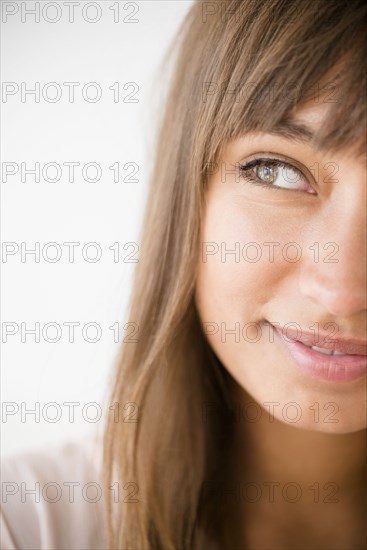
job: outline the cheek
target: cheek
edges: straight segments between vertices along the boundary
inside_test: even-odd
[[[220,323],[224,321],[245,323],[259,321],[264,318],[263,306],[274,299],[295,271],[295,264],[284,260],[282,251],[286,250],[289,257],[293,257],[297,252],[295,248],[286,248],[287,243],[297,239],[289,236],[292,234],[287,223],[287,231],[283,230],[279,217],[270,207],[251,205],[246,206],[214,198],[208,205],[201,236],[201,254],[199,264],[197,291],[197,302],[204,320]]]
[[[280,211],[270,205],[245,204],[221,197],[208,201],[206,213],[203,220],[196,292],[196,303],[204,334],[218,358],[242,388],[260,404],[275,402],[281,404],[275,412],[275,417],[287,423],[281,411],[290,403],[296,402],[302,412],[301,419],[296,426],[319,431],[341,433],[365,428],[365,388],[359,387],[349,395],[336,396],[334,392],[320,386],[320,392],[315,394],[317,383],[305,381],[291,363],[278,348],[271,330],[263,321],[300,321],[291,315],[296,311],[301,317],[303,301],[298,284],[304,252],[310,244],[307,240],[306,223],[300,224],[301,212],[292,213],[292,209]],[[314,405],[316,401],[325,416],[331,403],[338,402],[338,423],[320,423],[314,419]],[[291,261],[295,255],[295,248],[287,247],[289,243],[297,243],[302,250],[302,261]],[[270,247],[264,243],[280,243],[274,250],[274,258],[271,262]],[[262,254],[258,261],[250,261],[256,257],[257,244]],[[316,219],[308,219],[308,226],[315,226]],[[235,247],[239,242],[239,252]]]
[[[222,363],[237,381],[261,402],[263,393],[271,393],[274,388],[274,380],[266,374],[272,357],[273,347],[268,345],[270,327],[262,325],[265,319],[272,320],[272,312],[277,311],[282,303],[290,281],[294,276],[294,264],[284,261],[279,253],[281,247],[277,247],[278,252],[274,254],[274,261],[270,261],[270,246],[264,246],[264,243],[277,242],[283,244],[289,240],[289,229],[286,236],[275,212],[271,212],[269,207],[238,204],[232,200],[212,200],[208,204],[201,236],[201,250],[196,291],[196,302],[204,333],[210,345]],[[280,375],[277,382],[287,386],[287,381]]]

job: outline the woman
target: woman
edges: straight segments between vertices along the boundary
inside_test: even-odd
[[[362,0],[232,0],[225,2],[194,2],[177,39],[178,58],[160,132],[138,266],[130,306],[130,320],[138,325],[137,343],[124,343],[116,370],[111,397],[114,412],[109,417],[104,440],[104,484],[110,549],[309,549],[360,549],[365,547],[366,482],[366,310],[365,235],[366,216],[365,149],[365,39],[366,8]],[[103,517],[86,519],[85,513],[77,529],[90,532],[89,547],[103,548],[97,538],[104,529]]]
[[[366,369],[365,178],[365,4],[359,1],[235,1],[194,3],[180,32],[179,55],[161,130],[145,222],[141,256],[132,297],[130,318],[139,324],[138,344],[125,344],[117,370],[111,401],[139,405],[137,424],[109,421],[105,438],[105,462],[108,486],[113,464],[121,481],[137,483],[139,504],[109,503],[111,547],[116,548],[251,548],[363,548],[365,544]]]

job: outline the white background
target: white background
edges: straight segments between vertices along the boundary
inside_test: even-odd
[[[15,93],[2,96],[2,248],[15,254],[2,254],[2,453],[7,455],[80,437],[95,429],[103,429],[104,411],[99,422],[91,422],[98,411],[95,406],[85,407],[93,401],[106,408],[109,377],[119,346],[110,327],[115,323],[120,323],[120,340],[128,333],[121,328],[127,320],[126,307],[131,287],[131,276],[136,264],[122,261],[134,248],[122,249],[125,243],[138,242],[149,176],[154,156],[154,134],[157,118],[164,104],[165,81],[158,73],[160,63],[192,1],[159,1],[117,2],[103,1],[93,3],[80,0],[74,6],[74,23],[65,2],[39,2],[40,21],[27,11],[37,9],[36,2],[2,2],[2,88]],[[137,182],[114,182],[113,163],[120,163],[120,181],[133,170],[124,166],[130,161],[138,165]],[[98,262],[87,261],[82,254],[83,245],[96,242],[103,255]],[[88,323],[97,323],[102,338],[96,343],[87,342],[81,330]],[[83,178],[82,167],[91,161],[101,168],[101,180],[90,183],[96,173],[91,167]],[[48,182],[57,175],[51,167],[42,175],[42,168],[51,161],[61,167],[61,180]],[[133,82],[140,88],[132,97],[137,103],[123,102],[136,87],[122,88],[127,82]],[[33,168],[40,162],[40,182],[21,168]],[[75,260],[71,263],[68,248],[63,242],[81,243],[75,249]],[[24,330],[34,328],[37,322],[40,328],[40,343]],[[90,82],[96,82],[102,92],[100,100],[93,103],[96,87],[83,87]],[[76,322],[75,341],[70,343],[70,332],[64,322]],[[73,183],[65,162],[78,162]],[[76,82],[74,102],[70,102],[69,89],[63,82]],[[4,178],[5,163],[14,163],[15,174]],[[34,94],[20,94],[35,87],[37,81],[40,87],[39,103]],[[52,263],[57,248],[44,246],[51,242],[58,243],[61,259]],[[20,252],[40,246],[39,263],[33,255]],[[110,246],[119,242],[120,257],[116,263]],[[120,92],[118,102],[109,87],[119,82]],[[89,260],[93,259],[96,249],[90,246],[83,253]],[[71,406],[65,402],[75,403],[75,420],[71,422]],[[91,325],[86,338],[93,339],[96,333]],[[39,407],[39,416],[24,413]],[[52,103],[58,88],[62,96]],[[59,334],[49,323],[57,323]],[[61,336],[56,343],[46,341]],[[47,86],[54,81],[60,88]],[[6,336],[11,327],[16,333]]]

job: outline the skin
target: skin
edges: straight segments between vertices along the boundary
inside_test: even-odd
[[[365,161],[349,149],[333,154],[315,149],[312,144],[261,133],[253,133],[232,141],[225,147],[219,164],[229,169],[270,152],[286,158],[303,170],[314,194],[301,190],[263,188],[219,170],[211,175],[208,185],[201,237],[202,243],[218,243],[219,251],[206,256],[200,255],[196,294],[197,309],[204,328],[209,344],[233,379],[232,398],[242,407],[249,403],[257,403],[261,412],[259,420],[250,423],[244,414],[237,423],[233,454],[235,478],[239,483],[255,482],[264,489],[264,480],[279,483],[274,502],[270,502],[266,489],[258,503],[250,503],[244,498],[236,508],[231,529],[237,539],[250,548],[329,548],[342,549],[363,548],[365,540],[364,519],[366,512],[365,478],[366,462],[366,376],[347,383],[315,379],[301,371],[276,340],[271,339],[271,330],[267,322],[294,323],[311,332],[310,327],[317,321],[322,330],[328,322],[338,326],[337,336],[366,340],[366,188]],[[326,105],[322,103],[305,105],[294,113],[294,121],[316,132],[326,115]],[[229,253],[222,262],[220,247],[224,242],[228,250],[233,250],[236,242],[261,244],[262,256],[259,262],[236,261]],[[259,332],[250,330],[236,342],[234,335],[224,333],[234,328],[235,321],[242,326],[253,322],[262,328],[258,342],[252,341]],[[301,487],[302,496],[298,502],[291,503],[281,495],[282,486],[293,481]],[[287,261],[281,254],[282,247],[289,242],[297,242],[303,253],[298,262]],[[337,264],[324,261],[332,249],[323,250],[323,246],[329,242],[338,243]],[[268,249],[262,245],[268,241],[280,243],[271,262]],[[337,181],[331,181],[328,162],[338,166]],[[312,244],[319,242],[320,261],[316,263]],[[319,167],[317,182],[311,178],[316,162]],[[296,403],[301,417],[294,423],[296,409],[288,404]],[[252,258],[256,250],[248,249],[248,256]],[[278,404],[269,410],[269,402]]]

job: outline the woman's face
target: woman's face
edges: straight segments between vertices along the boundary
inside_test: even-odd
[[[196,301],[204,332],[214,352],[245,393],[278,419],[306,429],[338,433],[352,432],[366,428],[366,194],[365,161],[350,150],[331,155],[312,149],[306,135],[296,138],[287,129],[282,135],[253,133],[229,143],[209,179],[202,227]],[[315,132],[325,117],[326,103],[304,105],[296,113],[293,122]],[[241,411],[250,418],[256,417],[256,409]],[[308,346],[323,348],[319,352]]]

